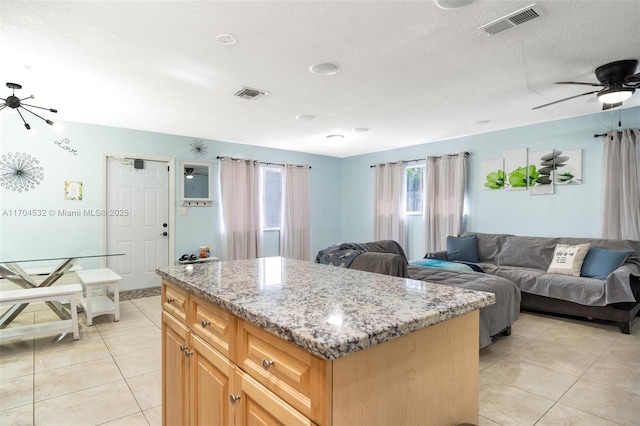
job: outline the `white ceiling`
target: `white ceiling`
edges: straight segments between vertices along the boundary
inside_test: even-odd
[[[199,1],[129,2],[49,1],[41,2],[0,0],[1,44],[0,97],[11,94],[4,82],[22,83],[21,97],[36,94],[32,104],[59,109],[59,114],[41,113],[51,119],[113,126],[343,157],[600,112],[601,106],[594,94],[533,111],[534,106],[592,90],[589,86],[557,86],[553,81],[570,80],[597,82],[593,72],[597,66],[621,59],[640,59],[640,1],[516,0],[479,0],[460,10],[443,10],[430,1]],[[536,2],[543,16],[491,37],[477,27]],[[329,61],[340,63],[342,71],[330,77],[309,73],[310,64]],[[270,92],[258,100],[245,100],[232,96],[242,85]],[[21,125],[16,113],[6,107],[4,124]],[[238,40],[234,45],[219,44],[216,35],[229,33]],[[623,107],[640,106],[640,90]],[[342,141],[328,141],[326,135],[337,133],[345,135]],[[316,116],[311,122],[294,119],[300,113]],[[353,132],[365,126],[369,132]],[[471,124],[488,119],[489,124]]]

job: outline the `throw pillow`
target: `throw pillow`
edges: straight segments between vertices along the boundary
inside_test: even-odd
[[[448,236],[446,244],[447,252],[447,259],[450,261],[462,261],[476,263],[479,261],[478,256],[478,244],[476,235],[470,235],[472,236],[458,237]]]
[[[551,263],[547,271],[549,273],[576,276],[576,277],[580,276],[581,267],[591,244],[587,243],[585,244],[571,245],[557,244],[555,248]]]
[[[581,272],[581,276],[604,280],[615,270],[623,264],[631,253],[630,251],[616,250],[606,249],[594,246],[591,246],[588,251],[583,263]]]

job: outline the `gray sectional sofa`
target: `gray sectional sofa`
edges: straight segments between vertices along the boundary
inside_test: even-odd
[[[494,293],[496,298],[496,304],[480,309],[479,334],[479,345],[481,349],[491,344],[493,336],[500,334],[509,335],[511,325],[518,319],[520,308],[520,292],[516,285],[509,280],[497,276],[472,272],[467,273],[462,272],[412,266],[408,264],[406,256],[402,248],[397,242],[390,240],[382,240],[366,243],[344,243],[329,247],[319,252],[315,262],[335,265],[349,268],[447,285],[474,290]]]
[[[467,238],[477,236],[477,265],[486,273],[505,278],[513,282],[519,287],[522,296],[521,309],[614,321],[624,334],[630,334],[630,323],[640,311],[640,241],[612,240],[588,238],[563,238],[518,236],[503,234],[489,234],[466,232],[459,236]],[[547,273],[557,244],[577,245],[589,243],[591,252],[587,254],[580,276],[561,275],[556,273]],[[606,254],[618,255],[616,259],[622,259],[622,263],[608,274],[607,267],[613,268],[614,264],[608,266]],[[451,254],[444,251],[426,255],[434,258],[451,260]],[[591,273],[584,271],[588,261]],[[605,258],[599,255],[605,252]]]

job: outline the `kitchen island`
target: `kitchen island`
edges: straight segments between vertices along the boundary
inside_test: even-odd
[[[406,279],[276,257],[198,265],[162,267],[156,271],[162,279],[163,327],[163,424],[234,424],[405,425],[453,425],[478,422],[479,367],[478,308],[494,304],[494,295]]]

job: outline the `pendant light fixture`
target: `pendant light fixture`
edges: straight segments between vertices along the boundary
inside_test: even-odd
[[[57,113],[57,109],[39,107],[34,105],[25,104],[21,101],[28,99],[34,99],[33,95],[21,99],[15,96],[15,90],[23,89],[20,84],[7,82],[6,86],[14,91],[8,98],[0,98],[5,103],[0,106],[0,111],[7,107],[9,107],[16,110],[20,116],[26,129],[30,131],[31,127],[26,121],[20,110],[20,108],[43,120],[49,125],[53,125],[54,122],[39,115],[25,107],[25,106],[47,110],[53,113]]]

